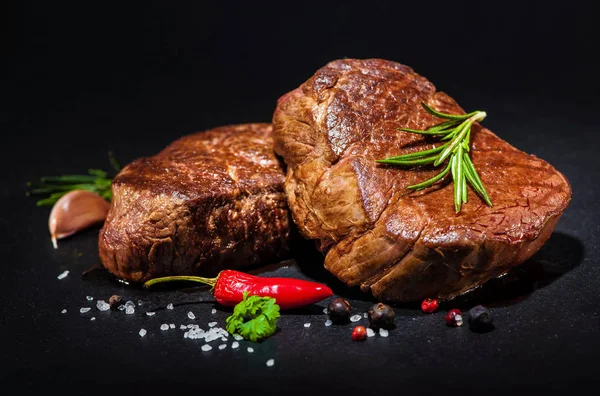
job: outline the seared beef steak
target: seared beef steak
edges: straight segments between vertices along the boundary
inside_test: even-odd
[[[182,137],[154,156],[133,161],[118,174],[112,184],[113,198],[110,211],[99,235],[99,254],[104,267],[117,277],[134,282],[141,282],[157,276],[192,274],[216,274],[219,269],[243,267],[281,258],[286,254],[290,221],[283,189],[284,175],[281,165],[272,150],[271,126],[267,124],[231,125]]]
[[[443,184],[415,193],[405,188],[436,175],[442,168],[425,167],[404,169],[377,164],[374,160],[435,147],[435,141],[412,133],[400,132],[396,128],[424,129],[442,121],[423,110],[421,100],[438,111],[449,113],[465,113],[452,98],[436,90],[433,84],[407,66],[379,59],[359,60],[345,59],[329,63],[298,88],[280,98],[273,117],[275,149],[287,164],[286,193],[294,221],[305,238],[314,239],[326,255],[324,265],[331,273],[350,286],[359,285],[379,299],[396,302],[418,300],[429,297],[448,299],[461,294],[507,271],[532,256],[549,237],[571,198],[571,188],[565,177],[545,161],[518,150],[479,124],[473,125],[471,157],[492,200],[493,207],[488,206],[470,189],[469,201],[457,215],[454,209],[452,184]]]

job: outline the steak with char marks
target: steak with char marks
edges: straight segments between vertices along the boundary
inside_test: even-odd
[[[437,140],[400,131],[396,128],[425,129],[442,121],[429,113],[420,105],[421,101],[443,113],[464,114],[463,109],[447,94],[437,91],[432,83],[405,65],[380,59],[344,59],[331,62],[319,70],[302,85],[279,99],[273,118],[275,149],[287,165],[285,189],[293,219],[304,237],[314,240],[325,255],[324,267],[349,286],[357,286],[381,300],[396,302],[413,301],[428,298],[451,299],[474,288],[522,263],[538,251],[548,238],[571,199],[571,188],[565,177],[546,161],[517,149],[478,123],[473,126],[471,137],[471,158],[492,200],[493,207],[489,207],[469,188],[469,200],[458,214],[454,210],[452,185],[447,182],[418,192],[405,188],[435,176],[442,168],[425,167],[401,168],[378,164],[375,160],[435,147]]]

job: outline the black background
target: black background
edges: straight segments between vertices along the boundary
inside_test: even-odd
[[[571,391],[585,385],[597,385],[600,311],[598,307],[598,163],[596,149],[600,142],[597,119],[599,88],[597,51],[600,43],[592,2],[406,2],[402,1],[288,2],[24,2],[5,3],[0,13],[2,53],[0,97],[0,133],[2,137],[2,203],[0,252],[3,258],[1,325],[2,386],[17,385],[27,389],[56,389],[71,394],[159,392],[251,389],[280,394],[298,392],[324,393],[330,388],[351,392],[468,393],[534,390],[549,393]],[[84,172],[89,168],[108,168],[107,152],[112,150],[123,164],[141,156],[151,155],[181,135],[226,124],[270,121],[277,98],[302,83],[327,62],[341,57],[384,58],[409,65],[456,99],[466,110],[481,109],[489,113],[484,125],[517,147],[549,161],[569,178],[574,197],[550,241],[513,282],[507,281],[474,299],[495,307],[497,328],[491,333],[476,336],[463,327],[452,334],[442,324],[443,311],[425,317],[413,306],[399,307],[401,326],[387,339],[370,339],[365,345],[348,342],[348,329],[324,329],[319,311],[293,313],[282,318],[282,331],[259,347],[251,359],[228,352],[207,357],[196,344],[183,343],[180,336],[162,336],[159,331],[141,340],[137,334],[143,317],[100,316],[92,323],[77,312],[87,294],[103,299],[118,291],[162,306],[168,298],[185,303],[198,296],[171,290],[160,299],[100,278],[82,280],[75,275],[97,262],[94,228],[61,243],[56,252],[49,244],[46,225],[49,208],[37,208],[31,198],[25,198],[26,182],[42,176]],[[272,272],[332,281],[317,270],[297,270],[295,265]],[[318,267],[319,257],[307,253],[305,246],[298,251],[298,262]],[[359,296],[348,294],[359,311],[370,304]],[[66,268],[72,271],[71,277],[60,282],[55,277]],[[267,371],[263,361],[276,355],[276,365]],[[187,308],[178,306],[179,323],[184,322]],[[312,319],[314,334],[301,326]],[[211,315],[196,307],[200,320]],[[228,314],[219,310],[220,321]]]

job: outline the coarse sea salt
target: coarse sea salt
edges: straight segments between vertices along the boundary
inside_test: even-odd
[[[169,323],[169,327],[172,329],[175,329],[176,328],[175,324],[171,323],[170,325]]]
[[[274,359],[268,359],[266,362],[266,366],[271,367],[274,365]]]
[[[126,309],[127,307],[131,307],[135,308],[135,306],[136,306],[134,302],[130,300],[128,300],[125,304]]]
[[[191,320],[195,319],[195,316],[193,312],[189,311],[187,315],[189,319],[193,319]]]
[[[233,338],[237,341],[239,341],[243,340],[243,336],[240,335],[236,333],[237,334],[233,334]]]
[[[329,319],[328,318],[325,322],[325,326],[330,326],[332,325],[332,321]]]
[[[354,315],[349,319],[353,322],[356,322],[362,319],[362,316],[358,314]]]
[[[86,298],[88,301],[92,301],[94,298],[91,296],[86,296]]]
[[[324,315],[325,314],[328,314],[328,309],[326,306],[323,310]]]
[[[217,310],[213,308],[211,312],[213,314],[214,314],[218,311]]]
[[[367,337],[371,337],[375,336],[375,333],[373,329],[369,328],[367,328]]]
[[[239,346],[239,342],[235,341],[231,344],[231,348],[234,349],[238,348]]]
[[[247,350],[249,353],[253,353],[254,351],[254,349],[252,347],[248,347]]]
[[[365,312],[363,315],[364,318],[368,318],[368,313]]]
[[[95,321],[97,319],[95,317],[91,317],[90,319],[91,321]]]
[[[221,350],[225,349],[227,346],[227,344],[222,344],[217,347]]]
[[[173,303],[169,303],[166,307],[166,309],[170,310],[174,309],[174,307]]]
[[[140,329],[139,333],[140,337],[144,337],[147,333],[147,331],[143,328],[141,329]]]
[[[125,314],[133,314],[135,312],[135,308],[132,306],[126,306],[125,312],[127,313]]]
[[[389,331],[385,329],[381,328],[379,330],[379,335],[382,337],[388,337],[389,333]]]
[[[162,324],[160,327],[160,329],[164,331],[169,329],[169,325],[167,324]]]
[[[65,271],[58,275],[57,278],[58,279],[64,279],[67,275],[68,277],[69,271],[70,270],[65,270]]]
[[[98,300],[96,304],[97,309],[101,311],[106,311],[110,309],[110,304],[103,300]]]
[[[65,309],[64,309],[60,312],[63,314],[64,314],[68,311]]]
[[[90,311],[92,309],[88,307],[83,307],[81,308],[80,309],[80,313],[86,313]]]
[[[217,322],[209,322],[208,325],[209,327],[213,327],[217,325]]]
[[[147,317],[148,316],[152,316],[155,315],[155,312],[146,312]]]
[[[210,351],[212,348],[213,347],[208,344],[205,344],[201,347],[202,351]]]
[[[311,326],[311,323],[304,323],[304,327],[307,328]]]

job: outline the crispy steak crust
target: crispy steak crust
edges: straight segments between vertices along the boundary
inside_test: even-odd
[[[115,178],[112,185],[113,197],[110,211],[99,235],[99,252],[103,266],[118,278],[134,282],[143,282],[153,277],[190,274],[213,275],[222,269],[246,267],[282,258],[287,255],[290,220],[283,188],[284,174],[281,164],[272,151],[271,124],[246,124],[222,127],[182,137],[154,156],[135,160],[124,168]]]
[[[324,267],[349,286],[357,286],[381,300],[395,302],[414,301],[429,297],[450,299],[468,291],[524,262],[546,242],[571,198],[571,188],[565,177],[544,160],[520,151],[479,124],[473,125],[471,157],[492,200],[494,207],[488,207],[470,188],[469,201],[457,215],[454,210],[452,185],[445,184],[415,193],[405,188],[436,175],[441,168],[423,167],[405,169],[377,164],[374,160],[435,147],[434,141],[415,134],[399,132],[397,128],[425,129],[442,121],[423,110],[421,100],[440,112],[465,114],[463,110],[450,96],[436,90],[433,84],[404,65],[380,59],[345,59],[331,62],[319,70],[302,85],[279,99],[273,118],[275,149],[287,165],[285,188],[293,219],[304,237],[315,240],[325,255]]]

